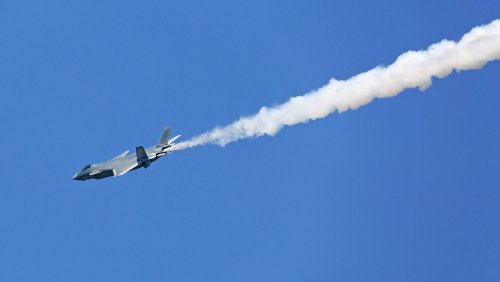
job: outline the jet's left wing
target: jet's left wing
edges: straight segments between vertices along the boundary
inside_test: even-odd
[[[135,162],[133,163],[129,163],[121,165],[114,169],[113,168],[113,173],[115,177],[117,176],[121,176],[128,172],[129,171],[135,168],[138,164]]]
[[[113,160],[118,159],[123,157],[129,153],[128,149],[127,151],[124,152],[118,155],[111,160]]]

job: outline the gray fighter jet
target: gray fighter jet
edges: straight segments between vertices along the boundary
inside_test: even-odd
[[[126,151],[112,159],[103,163],[91,164],[84,166],[85,167],[72,178],[75,180],[101,179],[112,176],[114,177],[123,175],[128,172],[142,167],[146,168],[150,166],[150,164],[173,150],[174,141],[178,139],[180,135],[174,137],[169,139],[170,128],[166,128],[164,131],[158,144],[146,149],[142,146],[136,147],[136,153],[128,155],[129,151]]]

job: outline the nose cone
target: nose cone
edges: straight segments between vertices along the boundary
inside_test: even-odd
[[[84,175],[82,175],[79,173],[75,174],[72,178],[74,180],[79,180],[81,181],[85,180],[83,176]]]

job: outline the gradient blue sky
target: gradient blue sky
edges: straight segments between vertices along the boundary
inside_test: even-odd
[[[69,179],[86,163],[104,161],[128,149],[157,142],[164,125],[172,125],[174,134],[183,134],[184,139],[257,111],[262,106],[271,106],[324,85],[330,78],[345,79],[378,65],[390,64],[398,55],[410,49],[422,49],[444,38],[457,40],[475,25],[484,24],[498,17],[500,5],[496,0],[468,1],[120,1],[38,1],[6,0],[0,2],[0,91],[3,106],[0,115],[0,144],[3,149],[0,189],[0,281],[437,281],[500,281],[500,96],[500,63],[494,61],[481,70],[454,74],[435,83],[424,93],[412,89],[393,99],[378,100],[360,109],[285,129],[276,136],[239,141],[226,147],[206,146],[175,153],[156,162],[151,168],[99,181],[76,182]]]

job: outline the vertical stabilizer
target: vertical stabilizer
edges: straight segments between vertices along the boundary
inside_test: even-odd
[[[169,135],[170,131],[170,128],[168,127],[164,129],[163,133],[159,142],[161,144],[168,144]]]
[[[137,163],[142,163],[148,160],[148,156],[146,152],[145,151],[144,147],[140,146],[138,147],[136,147],[136,151]]]

